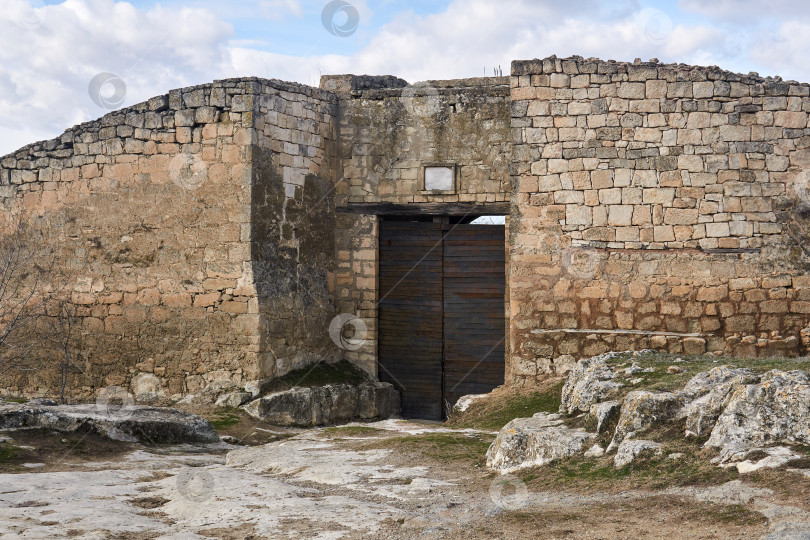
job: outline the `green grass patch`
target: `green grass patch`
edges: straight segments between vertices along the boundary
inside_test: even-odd
[[[521,479],[524,483],[527,483],[539,477],[540,476],[535,470],[535,472],[524,475]]]
[[[5,397],[7,398],[2,398],[3,401],[16,403],[20,404],[24,404],[30,401],[26,398],[18,397]]]
[[[365,448],[385,448],[410,452],[416,452],[426,457],[439,461],[457,461],[461,460],[481,465],[484,463],[486,452],[492,442],[492,438],[483,436],[451,433],[431,433],[425,434],[381,439],[367,444]]]
[[[600,482],[603,481],[614,481],[621,478],[626,477],[630,474],[630,466],[626,466],[621,468],[616,468],[611,464],[599,463],[594,460],[573,458],[568,460],[562,461],[555,467],[555,472],[561,479],[570,481],[575,480]]]
[[[661,456],[651,457],[641,457],[625,467],[616,468],[613,463],[613,454],[599,458],[575,457],[551,463],[543,467],[527,470],[523,481],[536,486],[540,489],[565,489],[614,490],[643,488],[656,489],[663,489],[674,486],[717,485],[736,479],[740,476],[735,468],[724,469],[711,463],[709,455],[699,449],[688,447],[688,443],[681,443],[675,448],[665,447]],[[667,455],[674,451],[686,454],[679,459],[667,459]]]
[[[18,448],[7,444],[0,444],[0,464],[5,464],[10,462],[14,460],[17,456],[18,452]]]
[[[274,392],[288,390],[294,387],[313,387],[331,384],[343,384],[358,385],[369,380],[369,376],[361,369],[347,361],[343,360],[334,364],[322,362],[297,370],[290,372],[283,376],[269,381],[262,386],[261,391],[262,395]]]
[[[761,524],[767,522],[767,518],[762,513],[750,510],[743,505],[736,504],[730,505],[723,505],[711,512],[713,518],[725,523],[734,523],[744,525],[752,525]]]
[[[229,411],[220,412],[209,415],[208,418],[214,428],[218,431],[226,429],[238,423],[241,418],[240,414],[234,411],[227,410]]]
[[[534,391],[519,391],[508,389],[483,400],[471,404],[467,411],[461,414],[455,415],[448,419],[448,425],[455,427],[488,430],[499,430],[510,421],[516,418],[530,417],[537,412],[558,412],[561,401],[561,392],[564,381],[560,381],[545,388]]]

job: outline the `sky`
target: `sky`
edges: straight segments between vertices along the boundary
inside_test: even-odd
[[[230,77],[255,76],[293,81],[317,86],[322,73],[393,74],[411,82],[490,75],[498,68],[508,75],[511,60],[577,55],[632,62],[636,58],[717,66],[733,71],[810,82],[810,5],[806,0],[680,0],[676,1],[612,0],[207,0],[187,1],[117,0],[0,0],[0,157],[34,141],[56,137],[69,127],[177,88]]]

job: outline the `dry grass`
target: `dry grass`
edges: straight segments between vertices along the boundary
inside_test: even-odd
[[[764,373],[775,368],[784,371],[798,370],[810,372],[810,358],[752,358],[717,357],[713,355],[686,355],[647,351],[635,353],[621,353],[606,362],[617,373],[616,381],[624,384],[621,395],[633,390],[672,391],[679,390],[693,377],[699,373],[724,365],[734,368],[747,368],[759,373]],[[628,375],[622,371],[634,363],[638,364],[642,369],[653,368],[652,372],[640,372]],[[675,366],[684,371],[675,373],[668,373],[669,366]],[[641,379],[635,385],[629,381],[636,379]]]
[[[493,391],[487,398],[473,402],[464,413],[453,413],[447,421],[445,425],[452,427],[486,430],[499,430],[514,418],[529,417],[538,412],[558,412],[561,400],[561,392],[564,380],[560,378],[554,378],[544,382],[538,387],[530,390],[513,388],[502,386]]]
[[[422,462],[426,459],[439,463],[456,462],[463,465],[473,467],[480,467],[484,465],[486,452],[495,437],[483,434],[465,433],[425,433],[425,434],[380,438],[362,445],[362,449],[390,449],[402,454],[406,453],[414,457],[416,462]]]

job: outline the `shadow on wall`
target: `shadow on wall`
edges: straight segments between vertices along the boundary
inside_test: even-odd
[[[279,376],[322,360],[332,362],[340,359],[340,352],[328,335],[329,324],[335,313],[329,279],[334,272],[334,187],[330,181],[313,174],[304,177],[303,185],[286,187],[271,150],[254,147],[254,176],[252,185],[251,254],[253,276],[258,298],[260,374],[262,378]]]
[[[808,174],[800,174],[798,179],[794,183],[795,197],[788,197],[777,201],[777,218],[785,223],[785,232],[795,245],[790,247],[790,258],[793,263],[802,267],[806,272],[810,272],[810,190],[808,190]]]

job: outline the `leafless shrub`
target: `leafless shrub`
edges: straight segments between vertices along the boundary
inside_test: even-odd
[[[58,375],[59,399],[61,403],[65,403],[69,383],[71,379],[71,375],[83,372],[76,362],[80,350],[79,335],[81,320],[78,314],[76,305],[64,300],[56,299],[49,302],[47,324],[43,325],[48,345],[45,349],[45,353],[49,356],[45,358],[43,363],[48,364],[55,369]]]
[[[12,370],[29,370],[38,369],[36,349],[43,339],[38,323],[46,313],[47,303],[50,298],[50,285],[46,278],[47,270],[39,264],[32,245],[24,227],[19,225],[10,233],[0,237],[0,376],[4,377]]]

